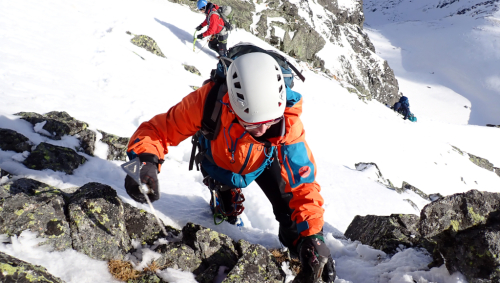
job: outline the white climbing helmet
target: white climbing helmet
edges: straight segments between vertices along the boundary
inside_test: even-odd
[[[229,67],[226,78],[230,103],[237,116],[245,122],[250,123],[257,123],[272,120],[281,117],[284,113],[286,105],[286,90],[283,75],[280,67],[275,59],[271,56],[267,54],[259,52],[256,52],[243,55],[235,59]]]

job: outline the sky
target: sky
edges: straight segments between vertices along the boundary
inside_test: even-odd
[[[346,238],[343,234],[356,215],[389,215],[393,213],[417,214],[429,202],[412,192],[399,194],[383,186],[373,167],[362,171],[356,170],[355,163],[375,162],[384,177],[400,188],[403,180],[428,194],[450,195],[474,189],[493,192],[500,192],[500,178],[494,173],[478,167],[452,147],[487,159],[500,168],[500,154],[498,150],[500,129],[467,124],[469,112],[461,104],[470,105],[471,100],[452,90],[436,77],[429,78],[401,63],[406,55],[383,32],[373,29],[369,33],[382,59],[388,60],[403,88],[425,89],[433,82],[435,94],[417,97],[407,90],[412,111],[419,120],[413,124],[377,101],[362,101],[342,87],[340,83],[310,69],[306,63],[293,61],[306,78],[305,82],[296,79],[294,90],[302,94],[304,99],[302,119],[306,132],[306,138],[316,160],[318,170],[317,177],[325,203],[325,240],[336,263],[337,275],[336,283],[381,282],[401,283],[426,282],[450,283],[467,282],[460,273],[449,274],[444,266],[426,269],[432,258],[421,250],[409,248],[390,256],[381,251]],[[167,110],[204,81],[217,63],[216,54],[207,47],[206,41],[198,40],[193,52],[193,33],[205,16],[191,11],[187,7],[161,0],[128,1],[107,0],[67,1],[56,0],[38,1],[32,0],[14,1],[0,0],[0,128],[13,129],[29,138],[35,145],[44,142],[74,148],[79,144],[75,137],[67,136],[58,141],[48,139],[35,130],[31,125],[13,114],[23,111],[46,113],[50,111],[65,111],[78,120],[87,122],[92,130],[99,130],[129,138],[141,123]],[[188,139],[176,147],[171,147],[159,175],[161,198],[153,204],[164,224],[181,229],[187,222],[193,222],[225,234],[236,240],[242,239],[271,248],[281,248],[277,235],[278,224],[264,195],[255,183],[243,189],[246,200],[242,229],[228,224],[214,225],[209,206],[210,195],[199,172],[187,170],[192,144]],[[120,167],[123,161],[106,161],[107,145],[97,142],[95,157],[84,155],[89,160],[70,175],[49,170],[39,171],[28,169],[21,162],[30,154],[0,150],[0,167],[20,177],[32,178],[64,190],[91,182],[99,182],[113,187],[123,201],[150,212],[148,205],[136,203],[126,193],[123,186],[125,174]],[[0,250],[23,260],[46,267],[49,272],[67,282],[115,282],[107,270],[106,262],[94,260],[72,250],[57,252],[37,245],[41,240],[28,230],[17,237],[1,236]],[[161,58],[133,45],[127,32],[153,37],[166,57]],[[137,252],[127,256],[138,270],[156,257],[152,247],[136,245]],[[228,40],[229,47],[240,42],[250,42],[266,49],[274,48],[244,30],[234,30]],[[195,282],[191,273],[168,269],[158,274],[170,282]],[[433,105],[447,99],[451,104],[443,104],[439,111],[425,110],[426,103]],[[183,64],[193,65],[200,70],[202,77],[184,71]],[[402,81],[415,72],[422,75],[419,80]],[[325,61],[332,62],[337,59],[333,53]],[[285,282],[291,282],[294,276],[288,275]],[[417,210],[409,204],[408,199],[417,205]],[[325,48],[336,49],[329,42]],[[0,183],[8,182],[5,176]]]

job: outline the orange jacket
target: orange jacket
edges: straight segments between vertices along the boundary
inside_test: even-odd
[[[298,230],[301,236],[313,235],[321,231],[324,223],[323,218],[324,210],[322,206],[324,201],[320,194],[320,185],[315,181],[316,171],[316,165],[312,154],[305,140],[305,134],[302,123],[299,117],[302,112],[302,98],[296,93],[288,89],[286,90],[298,95],[300,99],[293,106],[285,108],[284,119],[286,130],[284,136],[273,138],[269,140],[278,150],[278,156],[281,167],[281,174],[286,183],[286,192],[294,194],[289,204],[293,211],[291,218],[296,222]],[[141,124],[131,138],[128,147],[128,152],[137,154],[150,153],[157,155],[161,161],[168,152],[168,146],[176,146],[182,141],[194,135],[201,127],[204,105],[207,95],[214,83],[210,82],[202,87],[183,98],[181,102],[169,109],[167,113],[157,115],[150,120]],[[223,107],[220,131],[216,138],[210,142],[211,153],[216,166],[231,172],[238,173],[243,177],[260,167],[266,159],[264,145],[256,140],[238,123],[234,122],[236,117],[229,107]],[[229,105],[229,97],[227,93],[223,98],[224,105]]]

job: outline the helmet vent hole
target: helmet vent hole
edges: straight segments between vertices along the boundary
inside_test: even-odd
[[[243,111],[248,114],[249,112],[249,108],[247,108]]]
[[[236,72],[234,72],[233,75],[233,79],[236,79],[238,76]]]
[[[281,76],[279,73],[277,76],[278,82],[281,81]]]
[[[245,98],[243,94],[237,93],[236,93],[239,99],[244,100],[245,100]]]
[[[275,68],[278,72],[278,68],[275,64]]]
[[[283,89],[283,85],[280,85],[279,89],[279,93],[281,93]]]
[[[234,85],[235,88],[241,89],[241,85],[240,82],[235,82]]]

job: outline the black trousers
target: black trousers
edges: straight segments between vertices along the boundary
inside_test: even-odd
[[[218,53],[220,55],[218,56],[226,57],[227,55],[227,39],[222,41],[223,42],[219,41],[219,36],[215,36],[212,40],[209,41],[208,45],[210,49]]]
[[[296,253],[293,243],[299,236],[296,225],[296,223],[291,220],[293,209],[290,208],[289,203],[294,194],[285,192],[285,186],[286,184],[281,175],[281,166],[276,156],[271,165],[263,171],[261,175],[254,180],[262,190],[272,205],[275,218],[279,223],[279,239],[284,246],[288,247],[292,254]],[[231,207],[231,197],[232,199],[230,188],[219,191],[225,208]],[[206,172],[202,169],[203,176],[206,176]]]

